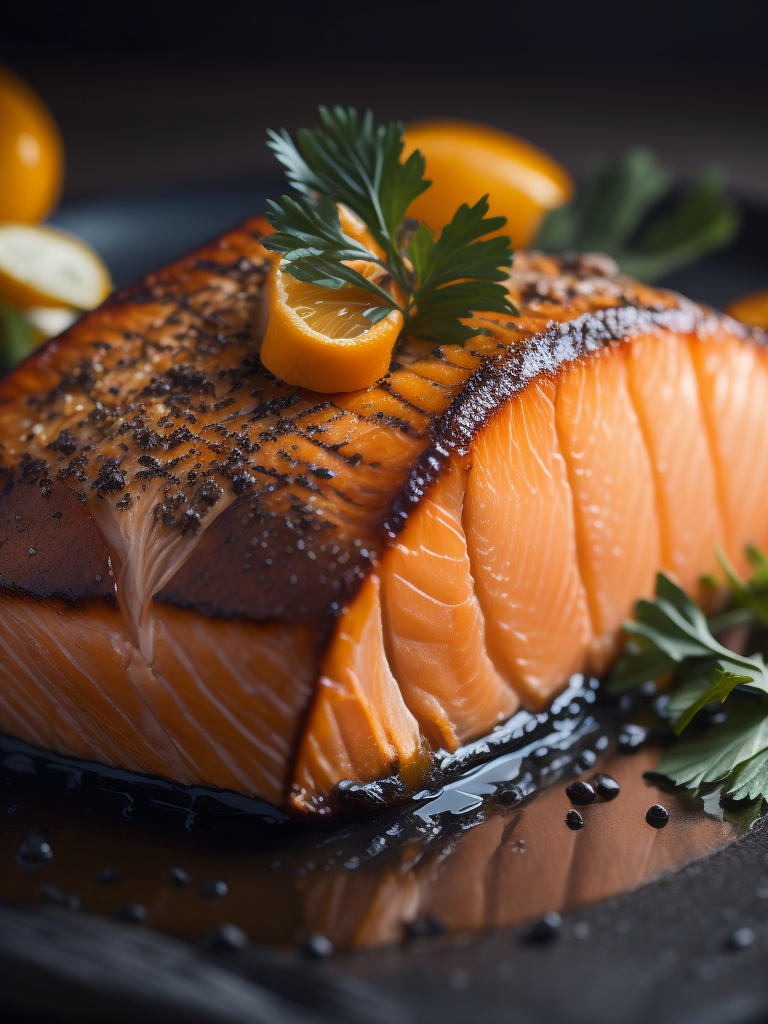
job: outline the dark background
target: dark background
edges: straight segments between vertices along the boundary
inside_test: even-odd
[[[648,142],[683,178],[714,162],[726,169],[734,189],[745,197],[768,202],[768,3],[748,1],[716,5],[661,3],[463,3],[450,8],[402,1],[354,4],[222,1],[200,5],[139,1],[117,5],[78,0],[49,7],[31,3],[5,6],[0,27],[0,59],[28,78],[50,104],[62,126],[68,150],[67,200],[214,183],[242,182],[274,174],[274,165],[263,144],[265,128],[313,123],[318,102],[372,106],[379,118],[466,117],[494,124],[533,140],[578,174],[593,153],[617,154],[633,142]]]

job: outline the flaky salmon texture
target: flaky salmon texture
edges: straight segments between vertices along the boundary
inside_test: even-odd
[[[622,278],[607,257],[517,254],[509,284],[519,317],[476,316],[477,336],[466,348],[409,341],[397,350],[388,377],[367,391],[328,396],[295,389],[268,374],[258,359],[268,261],[260,240],[264,222],[256,220],[114,297],[20,367],[0,385],[3,490],[0,505],[0,730],[47,749],[169,779],[256,795],[299,813],[330,814],[339,782],[397,778],[406,791],[424,784],[437,752],[483,736],[521,707],[542,710],[575,671],[604,672],[618,651],[621,624],[663,567],[697,597],[700,576],[717,571],[717,545],[742,569],[746,543],[768,543],[768,359],[764,337],[672,294]]]

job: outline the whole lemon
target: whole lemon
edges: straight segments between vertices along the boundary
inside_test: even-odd
[[[8,221],[32,223],[41,221],[54,209],[61,193],[64,163],[64,151],[60,132],[52,115],[44,103],[25,81],[9,69],[0,64],[0,221]]]

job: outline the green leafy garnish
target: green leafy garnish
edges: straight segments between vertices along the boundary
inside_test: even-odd
[[[19,363],[35,349],[35,330],[31,323],[23,317],[21,313],[5,303],[0,303],[0,372],[7,370]]]
[[[745,656],[735,653],[717,641],[704,614],[676,584],[664,574],[657,575],[655,601],[642,600],[636,603],[636,619],[624,624],[630,639],[628,651],[617,663],[608,683],[611,693],[627,692],[641,683],[672,673],[679,687],[672,693],[667,709],[673,732],[680,738],[664,754],[652,774],[664,776],[674,784],[691,788],[710,783],[721,783],[723,796],[735,800],[768,800],[768,669],[761,653]],[[754,574],[745,584],[721,555],[731,589],[733,606],[750,609],[753,620],[765,622],[768,609],[768,559],[755,549],[748,550]],[[727,704],[727,719],[698,732],[689,728],[699,712],[714,703]]]
[[[629,150],[620,162],[613,166],[601,160],[593,163],[575,200],[549,213],[532,245],[545,251],[578,250],[599,250],[613,257],[625,273],[650,282],[694,262],[731,242],[740,228],[741,218],[738,209],[726,194],[721,174],[715,169],[705,170],[686,193],[671,201],[672,176],[649,150],[638,147]],[[663,202],[664,206],[652,213]]]
[[[403,335],[411,334],[438,344],[463,343],[478,332],[460,321],[478,310],[513,315],[517,312],[501,282],[507,278],[513,257],[508,236],[484,237],[505,227],[505,217],[488,217],[487,195],[471,206],[463,204],[437,239],[424,223],[409,232],[404,222],[409,205],[432,184],[424,178],[425,160],[418,150],[403,161],[403,126],[398,122],[377,126],[370,111],[361,116],[353,109],[320,107],[320,128],[299,131],[294,142],[286,131],[270,131],[268,144],[284,167],[289,181],[300,194],[298,198],[283,196],[280,202],[269,202],[267,218],[276,233],[264,239],[264,246],[282,255],[282,269],[298,280],[334,290],[350,285],[372,294],[371,306],[365,313],[373,324],[397,308],[404,317]],[[343,233],[337,207],[340,202],[362,220],[384,256],[377,254]],[[371,280],[347,264],[358,259],[377,265],[396,285],[402,301],[379,281]]]

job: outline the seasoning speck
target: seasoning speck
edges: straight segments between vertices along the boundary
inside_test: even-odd
[[[36,550],[34,547],[30,547],[28,550],[29,555],[32,556],[36,555]]]
[[[121,873],[120,868],[110,867],[99,870],[96,876],[96,882],[100,884],[113,884],[119,880]]]
[[[662,804],[655,804],[646,812],[646,822],[652,827],[656,829],[664,828],[669,823],[669,812]]]
[[[618,750],[624,753],[630,753],[638,751],[646,741],[648,734],[648,730],[641,726],[634,724],[627,723],[622,726],[620,730],[617,742]]]
[[[746,948],[752,945],[755,939],[754,931],[748,927],[742,927],[733,932],[728,938],[726,942],[727,948],[737,950]]]
[[[211,880],[204,883],[200,886],[198,891],[200,896],[207,897],[222,897],[228,894],[228,884],[222,880]]]
[[[525,935],[525,939],[529,942],[546,943],[550,942],[558,937],[562,921],[560,915],[555,912],[548,912],[539,920],[533,924]]]
[[[323,959],[331,956],[334,951],[333,943],[325,936],[321,934],[315,934],[310,936],[304,944],[303,949],[304,955],[311,959]]]
[[[595,790],[589,783],[581,780],[577,780],[566,787],[565,791],[571,803],[577,806],[585,806],[591,804],[595,798]]]
[[[415,938],[425,938],[435,936],[443,933],[446,929],[444,923],[439,919],[431,915],[427,915],[407,921],[405,926],[408,937]]]
[[[53,855],[52,848],[43,835],[33,829],[17,848],[16,861],[19,866],[31,870],[36,870],[52,859]]]
[[[144,905],[136,903],[128,903],[122,907],[119,913],[120,919],[126,922],[137,924],[142,923],[147,918],[147,909]]]
[[[564,820],[569,829],[576,831],[583,829],[584,825],[584,821],[581,814],[577,811],[571,808],[567,813]]]
[[[577,764],[580,769],[585,771],[593,768],[597,760],[597,754],[592,750],[587,749],[581,752],[577,761]]]
[[[174,865],[169,867],[168,871],[171,879],[176,886],[182,887],[188,885],[190,881],[190,874],[182,868]]]
[[[248,943],[248,938],[245,932],[237,926],[230,923],[223,923],[201,938],[201,946],[206,949],[217,952],[229,952],[243,949]]]
[[[613,777],[602,772],[594,777],[591,782],[597,793],[603,800],[609,801],[614,799],[620,794],[620,785]]]
[[[80,899],[76,895],[65,892],[53,885],[44,885],[40,892],[41,898],[45,901],[65,908],[71,910],[76,910],[80,909],[81,903]]]

